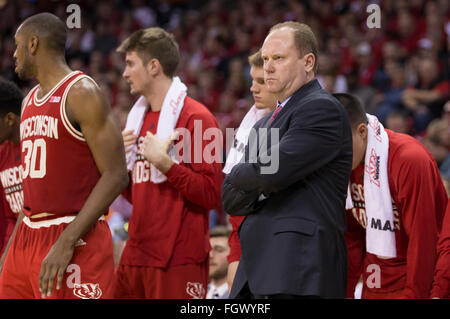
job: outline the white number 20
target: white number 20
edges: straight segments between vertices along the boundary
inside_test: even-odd
[[[25,165],[23,173],[23,179],[27,178],[29,174],[30,178],[43,178],[46,174],[46,144],[44,139],[37,139],[33,142],[29,140],[23,141],[22,146],[22,153],[25,153],[24,162]],[[40,153],[39,164],[39,168],[36,168],[36,159],[38,153]]]

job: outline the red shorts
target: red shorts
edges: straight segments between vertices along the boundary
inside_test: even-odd
[[[18,228],[8,252],[0,278],[0,299],[42,298],[39,289],[39,275],[42,261],[45,257],[62,232],[75,217],[69,216],[31,223],[29,217],[24,217]],[[114,273],[113,251],[111,234],[106,221],[100,220],[75,244],[74,253],[65,273],[60,290],[56,290],[56,280],[51,298],[56,299],[65,299],[78,298],[87,299],[112,298],[112,280]]]
[[[120,264],[116,271],[114,293],[114,297],[120,299],[205,299],[208,280],[208,261],[200,264],[192,264],[173,266],[165,269],[143,266],[132,266]]]

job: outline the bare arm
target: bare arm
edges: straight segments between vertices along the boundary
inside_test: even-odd
[[[23,211],[20,211],[13,231],[4,250],[3,254],[0,259],[0,274],[1,274],[6,256],[8,252],[13,238],[19,225],[22,220],[24,216],[24,215]]]
[[[61,234],[42,263],[39,279],[39,286],[43,297],[51,295],[55,278],[57,274],[57,285],[56,289],[60,289],[64,273],[72,257],[75,243],[80,238],[91,228],[114,200],[128,184],[128,176],[125,161],[124,145],[120,130],[114,119],[109,107],[98,86],[88,79],[82,79],[73,86],[68,95],[66,108],[70,121],[77,124],[80,128],[90,149],[101,176],[78,215]]]

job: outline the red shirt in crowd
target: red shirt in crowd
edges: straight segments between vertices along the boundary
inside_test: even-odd
[[[126,196],[133,205],[133,211],[129,223],[129,238],[122,254],[121,263],[125,265],[158,267],[163,268],[171,266],[204,262],[208,257],[210,248],[209,235],[209,210],[215,208],[220,203],[222,181],[221,162],[217,161],[209,164],[202,158],[200,164],[195,159],[195,142],[201,149],[201,154],[213,141],[206,138],[202,139],[197,135],[202,134],[209,128],[218,128],[217,121],[206,107],[187,96],[176,126],[176,128],[187,128],[191,134],[191,163],[174,164],[165,175],[168,181],[157,184],[150,181],[150,165],[143,157],[138,155],[132,174],[131,191],[131,196]],[[160,112],[154,112],[150,110],[145,117],[139,139],[141,143],[147,131],[156,133]],[[181,139],[175,143],[180,143]]]
[[[363,185],[364,177],[364,164],[360,165],[352,172],[350,185],[354,208],[347,211],[347,223],[348,231],[346,236],[349,266],[347,292],[347,297],[353,297],[353,292],[361,274],[363,278],[363,298],[429,298],[436,258],[436,244],[447,202],[447,196],[436,163],[430,154],[417,140],[410,136],[386,130],[389,138],[388,176],[394,211],[394,222],[397,257],[389,259],[382,259],[365,251],[365,230],[366,220]]]

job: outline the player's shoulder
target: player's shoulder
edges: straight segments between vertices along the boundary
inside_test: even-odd
[[[197,119],[205,121],[211,121],[216,122],[216,120],[214,116],[210,110],[203,104],[199,102],[188,96],[187,95],[184,102],[183,109],[181,115],[184,118],[188,121],[190,120]]]
[[[77,77],[71,85],[67,94],[66,107],[72,110],[75,109],[79,112],[91,112],[104,107],[105,97],[97,83],[90,77],[82,73],[81,76]],[[94,106],[102,106],[99,108]]]
[[[96,83],[94,79],[83,73],[81,73],[80,76],[75,79],[74,78],[74,83],[71,85],[70,90],[68,94],[69,96],[77,98],[78,97],[84,97],[88,96],[97,95],[100,91],[100,89],[97,83]]]
[[[389,130],[386,130],[389,140],[389,154],[392,159],[397,162],[412,165],[412,166],[417,165],[427,164],[433,162],[433,158],[426,148],[415,138],[407,134],[400,133]]]

